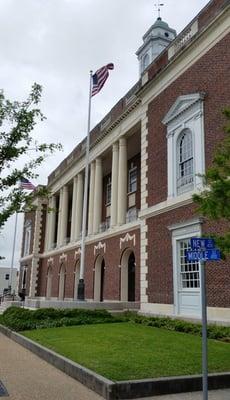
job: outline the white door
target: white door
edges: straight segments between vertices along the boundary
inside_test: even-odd
[[[200,269],[199,262],[187,262],[185,255],[185,250],[188,250],[190,245],[190,238],[179,240],[177,242],[177,278],[178,314],[185,315],[191,315],[195,316],[200,317],[201,311],[200,281]]]

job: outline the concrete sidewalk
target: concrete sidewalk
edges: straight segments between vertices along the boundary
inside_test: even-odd
[[[8,400],[102,400],[102,397],[98,395],[81,384],[38,357],[29,351],[0,333],[0,379],[3,384],[9,393],[9,397],[4,397]]]
[[[73,379],[38,357],[31,352],[0,333],[0,380],[8,391],[10,397],[4,397],[9,400],[102,400],[103,398]],[[157,400],[202,400],[202,393],[188,393],[181,394],[144,398],[138,400],[148,400],[152,399]],[[230,389],[218,391],[210,391],[209,400],[230,400]]]

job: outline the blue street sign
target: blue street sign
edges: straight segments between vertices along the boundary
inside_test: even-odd
[[[209,238],[197,238],[193,237],[192,239],[191,237],[191,246],[192,250],[199,250],[214,249],[215,245],[214,240]]]
[[[216,261],[221,259],[220,250],[215,248],[214,249],[204,250],[190,250],[185,252],[185,256],[188,262],[197,261]]]

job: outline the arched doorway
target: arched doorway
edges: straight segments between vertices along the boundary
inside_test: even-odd
[[[50,265],[48,268],[47,275],[47,279],[46,294],[46,298],[48,298],[48,300],[51,296],[52,290],[52,268]]]
[[[75,265],[74,276],[74,300],[77,300],[78,296],[78,288],[80,273],[80,260],[78,260]]]
[[[103,257],[102,256],[98,256],[95,263],[94,280],[94,301],[98,301],[102,302],[104,299],[104,284],[105,266],[105,262]]]
[[[59,292],[58,299],[60,300],[64,300],[65,288],[65,279],[66,271],[65,266],[63,263],[60,268],[59,277]]]
[[[130,249],[126,249],[123,254],[121,260],[121,286],[120,297],[121,301],[135,301],[135,257],[134,252]]]

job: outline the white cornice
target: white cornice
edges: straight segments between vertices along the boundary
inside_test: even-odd
[[[193,203],[192,196],[195,192],[194,190],[194,192],[180,196],[176,198],[168,200],[148,208],[139,212],[139,218],[144,219],[150,218],[170,211],[190,204]]]
[[[86,238],[86,245],[89,245],[94,243],[97,242],[108,239],[112,237],[118,236],[124,232],[129,232],[134,230],[140,228],[140,219],[136,220],[136,221],[119,226],[101,233]],[[62,247],[58,249],[58,248],[51,251],[45,252],[39,256],[42,258],[45,258],[51,256],[57,255],[61,253],[73,250],[81,246],[81,241],[77,241],[77,242],[72,243]]]

